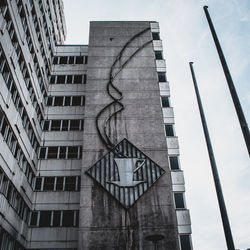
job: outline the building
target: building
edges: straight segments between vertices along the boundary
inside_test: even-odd
[[[0,250],[43,249],[71,250],[76,249],[144,249],[192,250],[191,237],[190,218],[185,202],[183,173],[180,167],[178,141],[174,129],[174,117],[170,99],[169,84],[166,78],[166,69],[159,32],[158,22],[90,22],[89,45],[63,45],[66,34],[62,0],[1,0],[0,7],[0,149]]]

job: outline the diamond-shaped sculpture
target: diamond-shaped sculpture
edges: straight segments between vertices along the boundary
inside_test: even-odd
[[[110,151],[85,172],[98,183],[118,201],[123,207],[128,208],[132,206],[165,172],[161,167],[154,162],[125,138]]]

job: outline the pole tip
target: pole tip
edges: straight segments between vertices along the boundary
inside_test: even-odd
[[[207,9],[208,9],[208,6],[206,5],[202,8]]]
[[[193,62],[189,62],[190,65],[194,63]]]

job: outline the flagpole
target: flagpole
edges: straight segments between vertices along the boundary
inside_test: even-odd
[[[215,185],[217,197],[219,205],[222,221],[228,250],[235,250],[234,244],[227,212],[221,185],[214,154],[211,142],[207,125],[200,96],[199,91],[196,80],[195,74],[193,68],[193,62],[189,63],[193,81],[196,95],[200,113],[200,115],[202,123],[207,146],[212,172]]]
[[[204,6],[203,9],[204,7],[205,14],[213,37],[217,50],[224,72],[228,85],[232,98],[236,111],[240,124],[241,128],[247,148],[249,154],[250,156],[250,137],[248,125],[242,109],[241,104],[239,99],[228,67],[221,47],[214,27],[208,11],[208,6]]]

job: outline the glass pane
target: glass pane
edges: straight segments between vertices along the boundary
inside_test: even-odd
[[[77,84],[81,84],[82,82],[83,76],[81,75],[74,75],[74,83]]]
[[[166,136],[174,136],[173,126],[171,125],[165,125]]]
[[[68,131],[68,120],[63,120],[62,125],[62,131]]]
[[[40,153],[39,157],[40,159],[44,159],[45,157],[46,151],[46,147],[41,147],[40,149]]]
[[[59,159],[65,159],[66,157],[66,147],[61,146],[60,149],[59,155]]]
[[[69,84],[73,83],[72,82],[72,75],[67,75],[67,79],[66,83]]]
[[[65,184],[65,191],[75,191],[76,187],[76,177],[74,176],[72,177],[66,177]]]
[[[55,96],[54,105],[55,106],[63,106],[63,96]]]
[[[159,33],[153,32],[152,33],[153,40],[160,40],[160,38]]]
[[[35,187],[35,191],[40,191],[41,190],[42,178],[38,177],[36,178]]]
[[[49,129],[49,120],[45,120],[43,123],[43,129],[44,131],[48,131]]]
[[[181,246],[181,250],[191,250],[191,246],[190,237],[189,235],[180,235]]]
[[[166,82],[166,77],[165,73],[158,73],[158,78],[159,82]]]
[[[174,157],[169,157],[170,163],[170,168],[173,170],[178,170],[179,169],[179,165],[178,158],[177,156],[172,156]]]
[[[81,96],[73,96],[72,101],[72,106],[81,106]]]
[[[176,208],[185,208],[184,202],[183,193],[174,193],[175,203]]]
[[[58,75],[57,78],[57,84],[64,84],[65,82],[65,75]]]
[[[160,51],[155,51],[155,57],[158,61],[159,60],[163,59],[162,52]]]
[[[70,120],[70,130],[79,130],[80,120]]]
[[[62,226],[65,227],[73,227],[74,225],[74,211],[70,210],[68,211],[63,211],[63,217]]]
[[[32,212],[31,215],[30,225],[32,226],[36,226],[37,224],[37,212]]]
[[[51,211],[40,211],[40,217],[39,226],[42,227],[48,227],[50,226],[51,218]]]
[[[63,189],[63,181],[64,177],[57,177],[56,187],[56,191],[62,191]]]
[[[161,97],[162,103],[162,107],[169,107],[170,106],[169,103],[169,98],[167,97]]]
[[[68,147],[68,159],[77,158],[78,152],[78,147],[76,146],[74,147]]]
[[[43,190],[46,191],[53,191],[54,189],[54,184],[55,178],[53,177],[45,177],[44,180],[44,185]]]
[[[61,120],[52,120],[51,125],[51,131],[60,131]]]
[[[53,227],[60,227],[60,221],[61,215],[61,211],[54,211],[53,220]]]
[[[48,147],[48,154],[47,158],[50,159],[56,159],[57,157],[58,147]]]

